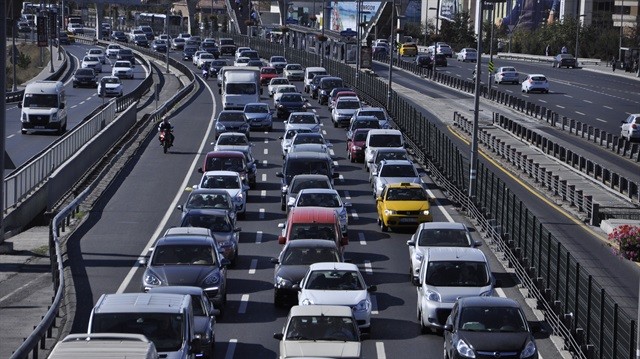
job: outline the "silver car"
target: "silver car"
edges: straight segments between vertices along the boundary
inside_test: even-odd
[[[326,175],[316,174],[301,174],[293,177],[288,187],[284,200],[281,204],[281,208],[284,212],[288,207],[287,204],[295,202],[295,200],[299,192],[304,189],[316,188],[325,189],[333,189],[333,185]]]
[[[384,160],[380,162],[378,173],[374,178],[372,184],[374,197],[376,198],[381,196],[384,188],[387,184],[396,183],[414,183],[423,184],[421,177],[421,175],[415,167],[412,161],[408,160]]]
[[[284,121],[286,131],[293,126],[296,126],[296,128],[309,128],[312,132],[319,133],[322,125],[319,118],[315,113],[311,112],[294,112],[289,115],[288,120]]]
[[[338,192],[334,189],[321,189],[315,188],[313,189],[304,189],[299,192],[295,200],[288,203],[288,208],[299,207],[321,207],[334,208],[339,217],[341,232],[346,235],[348,231],[348,217],[347,208],[351,207],[351,203],[343,202]]]

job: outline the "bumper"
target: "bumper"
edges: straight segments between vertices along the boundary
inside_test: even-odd
[[[98,86],[97,82],[93,81],[78,81],[74,80],[73,82],[73,86],[82,87],[96,87]]]
[[[423,308],[423,312],[422,314],[426,321],[425,325],[430,327],[441,328],[445,323],[447,318],[451,312],[453,307],[454,303],[443,303],[439,302],[427,301],[427,305]]]
[[[59,122],[38,123],[26,122],[22,122],[22,129],[25,130],[48,131],[47,132],[55,131],[59,131],[62,127],[62,123],[58,121]]]
[[[347,117],[348,116],[339,116],[336,118],[334,118],[334,122],[340,126],[342,126],[346,127],[350,124],[351,116]]]
[[[370,328],[371,322],[370,324],[371,312],[370,310],[364,311],[365,310],[361,311],[353,311],[358,327],[362,330],[362,329],[366,330]]]
[[[272,120],[253,120],[249,122],[251,130],[252,129],[257,129],[268,128],[272,127],[273,123]]]
[[[433,220],[432,215],[393,215],[383,216],[382,219],[386,226],[390,227],[399,228],[405,227],[409,228],[413,228],[424,222],[430,222]]]
[[[364,161],[364,151],[362,150],[356,151],[350,150],[350,154],[351,158],[357,161]]]
[[[133,78],[133,73],[129,73],[117,72],[119,73],[115,73],[112,75],[122,79],[123,78],[129,78],[129,79]]]
[[[283,302],[289,303],[293,303],[298,304],[298,291],[294,290],[290,287],[282,287],[274,286],[274,297]]]

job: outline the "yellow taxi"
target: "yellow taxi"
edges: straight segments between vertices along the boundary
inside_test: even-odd
[[[418,51],[417,45],[414,43],[405,43],[400,45],[400,47],[399,52],[401,56],[416,56]]]
[[[382,192],[382,195],[376,199],[376,204],[378,216],[378,223],[384,233],[390,228],[415,227],[421,223],[434,221],[430,212],[430,198],[422,185],[414,183],[396,183],[387,185]]]

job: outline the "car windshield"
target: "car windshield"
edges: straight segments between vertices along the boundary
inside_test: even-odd
[[[249,145],[249,143],[245,135],[223,135],[221,136],[220,136],[216,144],[218,145],[222,145],[241,146]]]
[[[212,176],[207,176],[202,182],[202,188],[210,188],[231,189],[240,189],[240,184],[238,176],[214,175]]]
[[[367,128],[374,129],[378,129],[380,128],[379,121],[377,120],[372,121],[368,120],[358,120],[353,123],[352,128],[352,129]],[[366,137],[367,133],[365,133],[365,139],[366,141]]]
[[[226,66],[227,64],[226,60],[215,60],[211,62],[211,66],[218,66],[223,67],[221,66]]]
[[[307,135],[298,135],[300,136],[296,136],[293,140],[292,145],[301,144],[325,144],[324,138],[320,135],[319,136]]]
[[[141,312],[129,313],[94,313],[92,322],[91,333],[113,333],[142,334],[154,343],[155,347],[158,352],[170,352],[177,351],[181,348],[183,340],[183,317],[181,314],[161,313],[139,313]]]
[[[418,246],[443,247],[469,247],[472,242],[468,232],[462,229],[447,229],[432,228],[420,230],[418,241]]]
[[[357,131],[359,132],[355,132],[354,139],[352,140],[357,141],[365,141],[368,133],[367,131]]]
[[[291,247],[283,254],[281,264],[286,265],[309,265],[320,262],[340,262],[340,259],[335,248],[327,248],[323,247],[317,248]]]
[[[276,74],[277,72],[278,71],[274,68],[262,68],[261,71],[262,74]]]
[[[284,94],[280,99],[281,102],[304,102],[304,100],[301,95],[295,94]]]
[[[89,54],[94,55],[102,55],[102,51],[97,49],[95,50],[89,50]]]
[[[206,161],[206,166],[205,170],[209,171],[218,170],[223,170],[230,171],[241,172],[245,170],[245,164],[243,158],[239,157],[209,157]]]
[[[274,56],[273,56],[270,61],[271,62],[286,62],[286,59],[284,57]]]
[[[542,76],[533,76],[532,75],[531,80],[536,81],[546,81],[546,78]]]
[[[289,341],[297,341],[301,340],[308,341],[338,341],[342,342],[347,341],[359,342],[359,335],[352,317],[323,316],[295,316],[291,318],[286,332],[285,339]]]
[[[247,113],[269,113],[270,111],[268,105],[247,105],[244,110],[246,114]]]
[[[516,69],[513,67],[504,67],[503,69],[502,67],[502,72],[516,72]]]
[[[361,107],[359,101],[338,101],[336,105],[336,108],[339,109],[357,109]]]
[[[79,69],[77,70],[76,71],[76,75],[87,76],[94,76],[94,71],[91,69]]]
[[[304,115],[300,114],[292,115],[289,118],[288,123],[291,124],[317,124],[318,122],[316,116],[310,113],[311,114]]]
[[[376,153],[376,158],[374,162],[377,163],[383,160],[402,160],[407,159],[406,154],[404,151],[400,152],[401,151],[380,151]]]
[[[296,90],[295,86],[291,87],[287,86],[280,86],[282,87],[278,87],[276,92],[279,93],[293,93],[297,92],[297,88]]]
[[[518,308],[508,307],[468,307],[461,309],[459,324],[459,329],[464,331],[485,332],[527,332],[526,321],[521,312]]]
[[[487,272],[486,263],[482,262],[464,261],[430,261],[427,266],[425,282],[426,284],[434,286],[457,287],[480,287],[490,285],[490,279]]]
[[[310,273],[306,281],[305,289],[316,290],[364,290],[365,286],[358,272],[347,270],[317,270]]]
[[[315,223],[311,224],[303,224],[299,223],[292,226],[291,232],[290,239],[320,239],[327,240],[336,241],[336,232],[333,224],[319,224]]]
[[[287,70],[302,70],[302,66],[300,65],[288,65],[287,68]]]
[[[327,80],[321,81],[321,88],[324,89],[331,89],[337,87],[343,87],[343,81],[340,79],[329,79],[331,80]]]
[[[387,200],[398,201],[423,201],[427,200],[427,196],[425,191],[421,188],[389,188],[386,198]]]
[[[23,107],[29,107],[58,108],[58,96],[55,94],[36,94],[28,93],[24,95]]]
[[[306,207],[311,206],[336,208],[341,207],[341,203],[339,198],[337,194],[333,193],[301,193],[295,206]]]
[[[101,79],[102,84],[103,83],[116,84],[120,83],[119,79],[114,77],[105,77]]]
[[[225,92],[228,94],[245,94],[249,95],[257,93],[256,92],[256,84],[252,83],[227,83]]]
[[[369,142],[369,147],[398,147],[402,146],[402,135],[394,134],[377,134],[370,137]]]
[[[204,53],[199,56],[199,59],[214,59],[214,56],[213,55],[208,53]]]
[[[219,41],[221,45],[234,45],[234,41],[231,39],[220,39]]]
[[[293,193],[297,193],[304,189],[312,188],[327,189],[331,188],[330,184],[327,179],[322,180],[308,179],[303,180],[298,180],[294,181],[291,185],[290,192]]]
[[[417,175],[414,166],[409,164],[404,165],[387,165],[383,166],[380,173],[380,177],[417,177]]]
[[[206,245],[196,245],[181,244],[177,245],[161,245],[154,248],[151,262],[151,266],[170,265],[203,265],[210,266],[215,264],[216,262],[215,256],[211,247]]]
[[[231,224],[227,216],[223,215],[217,215],[195,214],[188,213],[184,218],[181,224],[182,227],[194,227],[207,228],[214,232],[231,232],[233,229]]]
[[[231,205],[226,196],[222,194],[207,194],[197,193],[190,196],[185,207],[188,209],[230,209]]]
[[[224,111],[219,114],[218,118],[218,122],[246,122],[245,116],[243,112],[224,112]]]

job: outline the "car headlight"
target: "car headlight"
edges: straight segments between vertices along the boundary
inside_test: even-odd
[[[240,176],[243,181],[246,179],[246,175],[245,174],[241,174]]]
[[[423,258],[423,254],[421,252],[417,251],[416,251],[414,256],[416,260],[420,262]]]
[[[476,358],[475,354],[473,350],[464,340],[460,339],[456,344],[456,349],[460,355],[461,355],[468,358]]]
[[[307,298],[306,297],[303,301],[302,299],[301,305],[313,305],[314,303],[313,301]]]
[[[429,210],[423,210],[422,213],[422,215],[429,215]]]
[[[285,278],[278,276],[276,276],[276,286],[279,288],[288,288],[292,287],[293,283],[289,280]]]
[[[384,212],[384,214],[388,216],[389,215],[395,215],[397,212],[398,211],[386,209]]]
[[[278,104],[277,107],[281,109],[284,108],[284,105],[280,104]]]
[[[220,131],[224,131],[226,128],[223,124],[217,123],[215,127],[216,129],[216,130]]]
[[[348,218],[347,219],[347,214],[346,209],[343,208],[340,212],[339,210],[339,220],[342,222],[346,222]]]
[[[426,296],[428,300],[437,302],[441,302],[441,297],[439,293],[435,291],[431,290],[426,290]]]
[[[226,240],[218,242],[219,246],[222,247],[231,247],[232,245],[232,241],[230,240]]]
[[[527,358],[531,357],[536,353],[537,349],[535,344],[532,340],[528,340],[523,351],[521,353],[520,358]]]
[[[22,118],[21,116],[22,122],[28,122],[28,119],[26,113],[22,113]]]
[[[361,151],[362,149],[362,147],[360,146],[355,146],[355,145],[350,148],[354,151]]]
[[[51,118],[50,120],[53,121],[57,121],[58,115],[57,113],[52,113]]]
[[[245,131],[249,129],[249,124],[243,124],[242,126],[241,124],[240,130]]]
[[[219,274],[217,272],[213,272],[206,277],[203,282],[206,285],[214,285],[220,282]]]
[[[365,299],[361,301],[356,305],[353,308],[354,311],[368,311],[371,307],[371,303],[369,299]]]
[[[149,273],[144,276],[144,284],[147,285],[153,286],[157,286],[161,285],[161,282],[159,278],[153,274]]]

